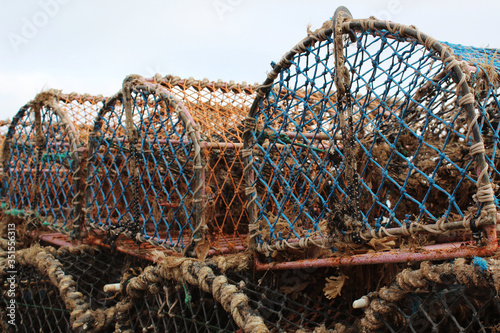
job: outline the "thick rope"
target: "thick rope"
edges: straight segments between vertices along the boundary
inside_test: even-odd
[[[16,256],[17,264],[23,266],[30,266],[36,269],[39,273],[48,277],[50,281],[59,292],[59,294],[70,314],[70,322],[72,329],[76,332],[99,332],[109,328],[114,320],[116,311],[115,307],[111,307],[104,310],[100,309],[94,310],[90,309],[90,304],[86,302],[84,295],[76,290],[76,283],[71,275],[65,275],[62,264],[50,253],[63,253],[66,251],[73,252],[86,251],[88,247],[73,249],[65,248],[57,250],[52,248],[48,250],[38,245],[33,246],[33,247],[16,251]]]
[[[202,80],[197,80],[191,77],[187,79],[183,79],[178,76],[168,75],[164,77],[157,73],[154,77],[155,82],[158,84],[164,84],[178,87],[184,89],[190,88],[192,87],[199,90],[203,89],[207,89],[212,92],[216,90],[221,90],[222,92],[226,92],[230,90],[235,93],[253,94],[254,87],[258,86],[258,82],[251,85],[244,81],[240,83],[236,83],[232,80],[227,83],[221,80],[211,81],[206,78]]]
[[[443,284],[458,283],[469,287],[480,288],[489,288],[493,287],[498,291],[500,288],[500,274],[497,272],[500,265],[496,260],[489,260],[488,264],[489,268],[477,267],[473,264],[468,264],[465,258],[456,259],[454,263],[450,262],[439,265],[433,265],[429,262],[423,262],[420,268],[416,270],[406,269],[397,275],[395,281],[389,287],[384,287],[377,292],[371,293],[368,297],[370,302],[360,323],[362,330],[371,331],[376,331],[384,326],[384,320],[389,316],[396,316],[392,320],[400,321],[404,323],[405,319],[394,310],[396,303],[406,300],[409,293],[428,293],[432,291],[432,285],[436,283]]]
[[[255,313],[250,307],[248,301],[248,296],[239,290],[237,286],[230,284],[225,275],[216,275],[208,265],[196,259],[167,257],[159,254],[160,258],[157,263],[157,266],[150,266],[144,269],[142,273],[135,277],[131,278],[126,286],[126,292],[129,297],[118,305],[119,311],[119,317],[124,320],[116,327],[123,331],[121,327],[127,322],[125,312],[129,311],[132,307],[131,302],[145,293],[157,290],[161,290],[160,285],[162,279],[174,281],[180,284],[185,282],[191,285],[199,287],[205,292],[212,294],[215,300],[219,302],[228,313],[230,313],[237,325],[245,332],[269,332],[262,318]],[[122,286],[125,281],[122,280]]]

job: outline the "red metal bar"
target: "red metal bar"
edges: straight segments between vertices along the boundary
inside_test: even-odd
[[[308,259],[290,262],[268,263],[263,263],[259,261],[257,255],[255,259],[255,266],[257,270],[279,270],[298,269],[341,266],[350,266],[371,264],[392,263],[399,263],[411,261],[440,260],[446,260],[461,257],[484,256],[489,256],[494,254],[498,248],[497,235],[496,226],[489,226],[484,229],[487,233],[487,245],[483,247],[474,247],[473,241],[432,245],[426,246],[421,249],[400,249],[387,252],[371,253],[341,257],[336,257],[317,259]]]
[[[222,247],[220,250],[210,249],[208,253],[208,256],[212,256],[216,255],[234,253],[235,251],[238,252],[242,252],[247,248],[241,245],[237,245],[232,248],[226,247]]]
[[[140,248],[133,240],[123,237],[119,237],[116,242],[116,250],[121,253],[129,255],[150,261],[153,261],[153,257],[149,254],[154,250],[158,250],[172,256],[180,256],[180,254],[162,247],[152,245],[146,242],[141,243]],[[37,237],[41,240],[59,247],[67,246],[72,247],[76,246],[76,242],[74,245],[68,236],[61,233],[51,233],[37,234],[34,231],[32,236]],[[233,253],[236,251],[240,252],[246,249],[241,243],[240,238],[234,239],[234,244],[240,244],[230,247],[227,241],[218,249],[211,249],[208,254],[210,256],[222,254]],[[82,240],[84,244],[90,244],[109,249],[110,245],[105,243],[105,234],[99,230],[93,230],[97,235],[88,237]],[[186,239],[185,245],[189,243],[189,239]]]
[[[49,243],[60,247],[67,246],[71,247],[73,245],[70,240],[66,235],[59,233],[49,233],[45,234],[41,234],[37,235],[34,236],[38,236],[39,239]]]

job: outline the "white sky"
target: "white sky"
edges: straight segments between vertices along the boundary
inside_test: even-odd
[[[499,0],[451,1],[429,0],[355,0],[341,2],[328,0],[143,0],[0,0],[0,119],[13,117],[18,109],[45,87],[61,89],[65,92],[73,92],[110,95],[120,90],[122,80],[129,74],[153,75],[158,72],[163,75],[170,74],[187,77],[245,81],[251,83],[263,81],[272,61],[276,61],[306,35],[307,24],[317,28],[332,15],[337,6],[346,4],[355,18],[366,18],[372,15],[408,25],[414,24],[422,31],[440,40],[475,46],[500,48],[500,34],[498,30],[500,4]]]

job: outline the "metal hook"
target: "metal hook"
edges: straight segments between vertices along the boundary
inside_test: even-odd
[[[334,37],[335,35],[335,28],[337,24],[339,18],[344,17],[349,19],[353,19],[351,12],[344,6],[339,6],[335,11],[333,17],[333,25]],[[348,33],[348,34],[352,43],[356,41],[356,39],[355,35],[351,32]]]

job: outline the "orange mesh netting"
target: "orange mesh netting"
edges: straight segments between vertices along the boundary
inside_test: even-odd
[[[245,83],[241,84],[180,79],[170,76],[164,78],[148,79],[137,76],[131,76],[124,80],[123,89],[107,102],[96,122],[89,146],[89,156],[87,201],[90,225],[113,233],[115,238],[121,234],[137,239],[180,251],[194,240],[208,239],[213,251],[227,251],[242,247],[248,224],[243,177],[242,157],[240,151],[242,147],[243,121],[254,98],[252,87]]]

